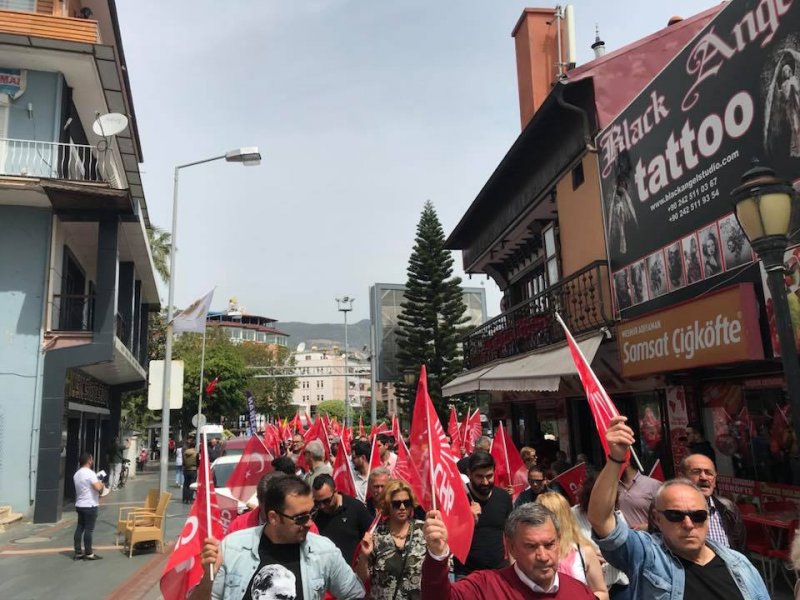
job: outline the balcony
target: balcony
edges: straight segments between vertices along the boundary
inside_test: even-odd
[[[117,190],[121,187],[110,149],[100,150],[94,146],[58,143],[28,140],[0,138],[0,175],[53,179],[83,182],[106,183]]]
[[[100,39],[97,21],[86,19],[79,19],[48,14],[0,9],[0,33],[23,35],[93,44],[100,43]]]
[[[466,369],[472,369],[498,359],[507,358],[542,348],[565,339],[564,333],[554,316],[557,310],[575,336],[613,324],[609,275],[607,262],[596,261],[553,286],[471,331],[463,340],[464,365]]]

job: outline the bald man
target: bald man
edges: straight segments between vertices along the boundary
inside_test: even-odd
[[[626,425],[627,417],[620,416],[612,419],[606,434],[609,450],[606,464],[597,479],[589,502],[588,517],[593,529],[593,535],[605,559],[629,577],[632,599],[665,600],[675,598],[713,600],[767,600],[769,595],[760,574],[744,555],[708,539],[709,513],[707,499],[694,483],[686,479],[671,480],[663,484],[656,495],[654,519],[660,533],[653,534],[633,530],[614,516],[620,470],[634,441],[633,430]]]
[[[691,454],[683,459],[680,465],[680,470],[684,476],[695,484],[706,498],[710,513],[708,538],[718,544],[744,552],[746,540],[746,529],[739,510],[735,503],[716,494],[716,486],[717,472],[713,461],[707,456],[703,454]]]

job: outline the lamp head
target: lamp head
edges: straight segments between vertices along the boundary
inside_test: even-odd
[[[225,155],[225,160],[228,162],[236,162],[241,163],[245,166],[255,166],[260,164],[261,160],[261,155],[257,147],[245,147],[228,151]]]
[[[792,207],[795,193],[790,183],[777,177],[772,169],[759,164],[758,160],[754,158],[751,169],[743,174],[740,185],[730,193],[738,222],[751,243],[768,236],[787,236],[790,227]]]

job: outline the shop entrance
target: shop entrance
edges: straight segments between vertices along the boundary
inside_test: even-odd
[[[70,409],[67,414],[66,427],[67,436],[65,450],[64,501],[75,501],[75,491],[72,477],[79,467],[79,457],[84,452],[91,452],[95,460],[95,470],[99,470],[105,463],[105,458],[101,453],[108,443],[105,438],[109,425],[108,418],[109,410],[92,407],[82,407],[91,409],[91,412],[75,409],[80,406],[70,402]]]

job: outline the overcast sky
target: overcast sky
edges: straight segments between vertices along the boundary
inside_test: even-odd
[[[235,147],[258,145],[264,158],[260,167],[249,168],[218,162],[181,170],[176,289],[176,305],[184,306],[217,285],[213,308],[222,309],[232,295],[251,313],[286,321],[339,322],[334,297],[348,295],[356,297],[352,319],[368,318],[368,287],[375,282],[404,283],[417,222],[425,200],[433,201],[447,236],[520,132],[513,39],[509,36],[524,6],[549,6],[514,0],[246,0],[211,1],[117,0],[123,40],[145,160],[142,169],[151,222],[170,229],[173,166],[213,156]],[[709,0],[634,3],[620,0],[575,0],[578,64],[591,60],[595,23],[610,51],[664,27],[671,15],[691,16],[713,5]],[[486,286],[489,315],[498,314],[500,294],[493,281],[475,277],[464,284]],[[460,275],[461,252],[453,255]]]

